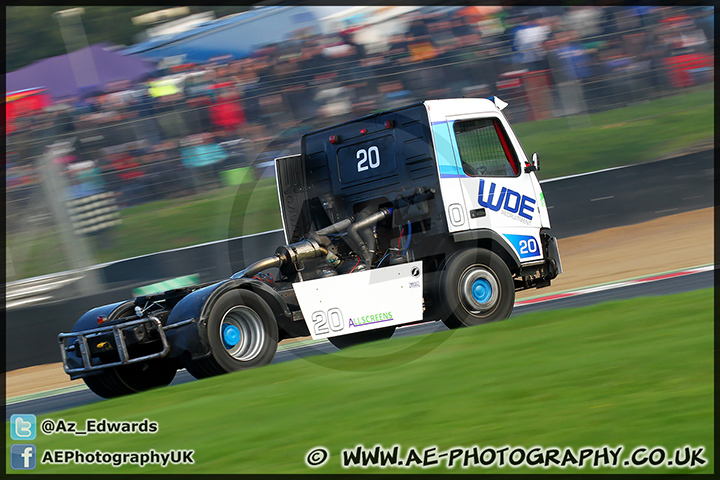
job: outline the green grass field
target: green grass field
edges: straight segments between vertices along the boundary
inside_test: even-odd
[[[562,118],[517,124],[514,128],[527,154],[538,151],[541,161],[541,170],[537,174],[543,179],[654,160],[675,153],[679,153],[697,144],[714,139],[714,92],[710,84],[688,93],[587,116],[588,126],[572,128],[568,119]],[[281,222],[274,179],[264,179],[253,186],[227,187],[190,198],[158,201],[122,210],[123,222],[115,231],[110,242],[96,244],[95,260],[100,263],[206,242],[281,228]],[[57,234],[49,230],[40,233],[27,244],[29,239],[24,235],[7,239],[14,262],[14,274],[10,280],[35,276],[69,268],[57,251],[61,244]]]
[[[93,242],[89,245],[94,249],[95,262],[100,263],[186,246],[281,228],[281,221],[276,188],[274,179],[263,179],[252,187],[227,187],[187,199],[162,200],[122,210],[122,223],[114,232],[109,243]],[[26,278],[71,268],[61,260],[63,253],[59,235],[52,231],[45,231],[43,235],[30,239],[24,236],[6,238],[11,252],[17,249],[27,249],[24,258],[14,258],[16,278]]]
[[[38,423],[47,418],[84,423],[89,418],[115,421],[148,419],[159,423],[159,433],[77,437],[59,434],[37,437],[38,456],[47,449],[113,452],[184,449],[193,449],[195,465],[159,466],[38,465],[36,473],[395,473],[407,469],[341,469],[339,452],[359,445],[425,449],[435,445],[442,451],[455,447],[489,446],[560,447],[625,447],[622,460],[637,446],[663,446],[669,453],[682,446],[705,447],[706,465],[691,472],[714,473],[713,332],[713,289],[708,289],[670,296],[638,298],[588,307],[522,315],[505,322],[468,329],[377,342],[335,354],[308,358],[108,401],[38,417]],[[434,469],[409,471],[430,473],[467,472],[543,472],[686,473],[687,469],[654,468],[603,470],[522,468],[449,470],[442,464]],[[328,447],[331,456],[327,464],[315,470],[306,467],[303,457],[316,446]]]
[[[538,151],[541,162],[541,170],[537,173],[540,180],[617,166],[647,162],[673,154],[679,154],[695,144],[713,139],[714,133],[714,91],[704,88],[691,93],[663,98],[641,104],[611,110],[587,116],[588,126],[570,128],[570,120],[562,118],[523,123],[513,127],[527,154]],[[579,123],[580,119],[574,118],[574,122]]]

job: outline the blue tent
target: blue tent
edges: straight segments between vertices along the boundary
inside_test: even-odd
[[[208,22],[188,31],[176,34],[159,36],[125,49],[120,53],[127,55],[137,55],[157,62],[165,57],[184,56],[184,62],[203,63],[214,57],[230,55],[234,58],[243,58],[249,56],[256,48],[265,45],[284,41],[299,29],[311,28],[320,31],[316,17],[308,8],[283,6],[284,7],[262,7],[250,11],[224,17]]]

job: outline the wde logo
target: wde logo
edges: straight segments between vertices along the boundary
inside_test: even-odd
[[[490,182],[489,191],[485,194],[485,183],[484,179],[480,179],[478,198],[478,203],[482,206],[488,208],[493,211],[500,211],[501,208],[508,213],[517,215],[507,215],[524,223],[529,223],[532,219],[532,213],[535,209],[530,205],[536,203],[535,199],[522,195],[515,191],[503,186],[497,196],[495,195],[497,184]],[[517,216],[524,218],[525,220],[520,219]]]

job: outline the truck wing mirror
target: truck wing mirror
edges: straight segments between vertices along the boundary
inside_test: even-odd
[[[532,153],[531,161],[525,164],[525,173],[529,173],[533,171],[539,171],[540,167],[539,162],[539,158],[537,152]]]

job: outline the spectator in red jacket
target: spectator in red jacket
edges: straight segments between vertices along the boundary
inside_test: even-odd
[[[245,115],[239,101],[239,95],[234,91],[229,89],[220,93],[213,104],[210,108],[210,115],[211,121],[217,128],[227,135],[237,132],[238,128],[246,123]]]
[[[145,173],[140,162],[129,152],[120,152],[120,153],[112,155],[110,165],[119,181],[116,188],[122,193],[122,206],[128,206],[140,204],[147,200],[148,195],[144,191],[144,179]]]

